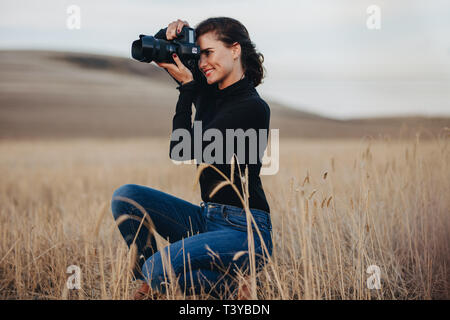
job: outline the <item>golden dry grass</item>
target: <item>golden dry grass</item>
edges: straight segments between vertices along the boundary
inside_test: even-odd
[[[449,298],[450,188],[448,131],[444,131],[440,138],[423,141],[419,139],[400,142],[387,139],[335,140],[282,140],[280,146],[280,170],[277,175],[262,177],[272,214],[274,245],[272,264],[259,273],[258,299],[418,299]],[[169,139],[129,139],[125,140],[74,139],[55,141],[1,141],[0,149],[0,299],[130,299],[137,285],[131,281],[127,270],[132,258],[113,221],[109,206],[113,191],[121,185],[128,183],[147,185],[198,204],[200,200],[198,187],[194,189],[195,165],[174,165],[168,158]],[[65,270],[71,265],[81,266],[81,290],[67,290],[66,283],[69,276]],[[370,265],[378,265],[381,271],[381,290],[368,289],[366,283],[370,274],[365,272]],[[186,298],[172,294],[163,298]]]

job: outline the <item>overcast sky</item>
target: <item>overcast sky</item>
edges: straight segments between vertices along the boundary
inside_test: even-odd
[[[298,107],[343,118],[356,116],[413,113],[450,115],[450,0],[397,0],[381,1],[377,0],[271,1],[228,1],[196,0],[189,1],[137,0],[122,1],[88,0],[1,0],[0,5],[0,48],[52,49],[101,53],[130,57],[130,44],[140,33],[153,34],[178,18],[186,20],[193,26],[210,16],[229,16],[239,20],[246,26],[258,50],[264,54],[267,74],[264,84],[258,87],[261,93]],[[66,25],[68,17],[67,8],[71,5],[77,5],[81,10],[81,30],[69,30]],[[371,5],[377,5],[381,11],[381,29],[371,31],[365,23],[370,16],[366,9]],[[394,94],[390,91],[392,82],[400,86]]]

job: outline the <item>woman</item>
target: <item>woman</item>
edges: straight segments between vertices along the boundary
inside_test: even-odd
[[[164,256],[168,257],[180,289],[190,293],[203,291],[217,297],[236,293],[237,286],[235,281],[237,270],[247,270],[249,265],[247,223],[242,201],[230,185],[225,186],[211,195],[212,190],[225,178],[213,168],[208,167],[202,171],[199,179],[203,203],[196,205],[163,192],[144,186],[129,184],[120,187],[114,193],[111,207],[115,220],[120,219],[119,229],[129,247],[135,241],[138,253],[141,258],[135,271],[135,277],[146,281],[137,293],[145,294],[150,287],[164,293],[169,278]],[[243,197],[241,178],[247,164],[248,170],[248,198],[250,210],[262,236],[263,246],[259,235],[253,231],[257,271],[265,263],[264,252],[272,254],[272,244],[270,211],[259,176],[262,156],[266,145],[260,146],[261,139],[267,141],[270,117],[270,108],[260,97],[254,87],[260,84],[263,77],[262,54],[257,53],[246,29],[238,20],[224,17],[206,19],[195,28],[197,42],[201,50],[198,68],[192,73],[177,56],[172,56],[176,64],[157,63],[182,85],[177,88],[180,92],[173,121],[173,133],[179,129],[194,133],[191,118],[193,102],[196,108],[195,121],[202,122],[202,132],[212,128],[226,136],[226,129],[258,130],[263,128],[263,134],[258,134],[258,158],[256,163],[249,161],[248,155],[251,147],[251,141],[245,141],[245,158],[239,158],[234,173],[234,183]],[[143,214],[139,207],[145,209],[157,232],[171,243],[162,252],[157,250],[155,239],[145,224],[141,225]],[[154,36],[171,41],[187,22],[180,20],[170,23],[164,35],[160,33]],[[232,170],[231,159],[211,164],[229,178]],[[176,139],[172,133],[170,148],[170,158],[175,159]],[[182,160],[195,158],[193,152],[181,155]],[[122,219],[124,215],[131,216],[135,219]],[[202,142],[202,152],[208,143]]]

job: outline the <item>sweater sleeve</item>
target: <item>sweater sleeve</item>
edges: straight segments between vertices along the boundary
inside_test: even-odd
[[[169,155],[172,159],[172,152],[175,146],[179,142],[179,138],[184,139],[184,135],[188,134],[193,138],[192,117],[192,104],[197,94],[198,87],[196,81],[194,80],[188,83],[178,86],[179,94],[178,100],[176,106],[175,114],[172,121],[172,129]]]
[[[194,131],[191,120],[192,110],[192,104],[195,94],[194,88],[189,87],[184,88],[180,88],[180,94],[177,106],[177,110],[173,120],[173,128],[170,146],[170,158],[176,160],[181,161],[195,159],[202,154],[195,154]],[[203,131],[212,128],[220,131],[223,138],[223,146],[225,146],[226,132],[227,129],[241,129],[246,132],[249,129],[255,129],[258,141],[260,139],[258,129],[268,129],[268,123],[270,115],[262,104],[253,102],[239,103],[226,112],[222,113],[207,125],[202,125]],[[201,138],[201,153],[212,141],[204,141]],[[185,129],[175,134],[173,133],[177,129]],[[247,141],[245,148],[248,152],[249,146]],[[245,159],[241,159],[241,163],[245,163]],[[181,156],[179,148],[183,150]],[[188,150],[181,148],[184,145]],[[222,154],[225,156],[225,149]],[[222,161],[228,161],[227,158]],[[188,140],[183,142],[183,139]]]

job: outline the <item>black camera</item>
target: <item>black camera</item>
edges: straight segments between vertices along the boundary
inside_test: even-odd
[[[184,26],[179,34],[177,31],[177,38],[167,42],[166,35],[166,28],[161,30],[154,36],[140,35],[138,40],[135,40],[132,44],[132,48],[131,52],[133,58],[141,62],[149,63],[153,61],[158,62],[171,63],[175,64],[175,63],[172,57],[173,52],[177,54],[183,64],[193,72],[200,56],[200,47],[195,44],[195,33],[194,29]]]

